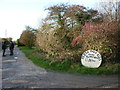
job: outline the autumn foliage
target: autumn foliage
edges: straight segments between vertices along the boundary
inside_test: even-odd
[[[82,42],[82,46],[81,50],[84,51],[91,49],[95,50],[102,54],[103,58],[103,62],[108,63],[113,62],[111,63],[119,62],[118,57],[117,55],[119,54],[118,49],[119,51],[119,41],[120,41],[118,37],[119,29],[119,24],[120,26],[119,22],[115,21],[109,22],[104,22],[106,21],[100,23],[96,23],[98,24],[91,22],[86,22],[86,23],[83,27],[83,29],[82,29],[84,33],[83,34],[79,34],[77,37],[73,38],[71,45],[74,47],[81,42]]]
[[[120,43],[118,32],[119,34],[120,28],[120,22],[115,20],[108,20],[104,19],[102,14],[98,13],[98,11],[93,9],[89,9],[83,6],[79,5],[71,5],[61,4],[59,5],[55,5],[47,8],[44,10],[48,10],[48,15],[43,21],[41,27],[39,27],[36,33],[30,30],[26,30],[22,33],[20,38],[20,42],[26,45],[31,46],[34,44],[37,48],[39,50],[46,52],[46,55],[48,58],[52,58],[52,60],[60,61],[63,60],[70,60],[78,62],[80,62],[80,58],[83,52],[84,52],[87,50],[95,50],[99,52],[102,55],[103,63],[115,63],[119,62],[119,58],[118,54],[120,54],[118,50],[120,50],[119,47],[119,41]]]
[[[34,44],[35,40],[36,37],[35,34],[31,29],[30,31],[30,27],[26,27],[26,30],[23,31],[20,37],[19,42],[20,45],[24,45],[30,47],[30,49],[33,45],[34,47],[35,42]]]

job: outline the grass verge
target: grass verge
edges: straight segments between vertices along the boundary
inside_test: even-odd
[[[43,52],[39,51],[34,48],[23,47],[19,47],[21,51],[25,54],[28,59],[29,59],[35,64],[46,69],[50,69],[56,71],[62,72],[73,73],[89,74],[99,75],[104,74],[110,75],[108,74],[116,74],[120,73],[120,72],[119,68],[120,64],[108,64],[104,66],[100,66],[99,68],[90,68],[84,67],[81,63],[69,61],[69,60],[60,61],[56,61],[56,62],[46,58]]]

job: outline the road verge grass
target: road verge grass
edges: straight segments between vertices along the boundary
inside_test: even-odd
[[[105,74],[107,75],[112,74],[116,74],[120,73],[120,72],[119,68],[120,64],[109,64],[102,66],[101,66],[98,68],[89,68],[85,67],[79,62],[74,62],[69,60],[59,61],[54,61],[50,59],[47,59],[44,54],[45,53],[41,52],[34,48],[23,47],[19,47],[21,51],[25,54],[28,59],[29,59],[35,64],[46,69],[48,69],[60,72],[74,73],[87,74],[91,74],[98,75]]]

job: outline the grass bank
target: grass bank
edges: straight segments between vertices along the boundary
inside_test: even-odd
[[[56,71],[63,72],[74,73],[89,74],[93,74],[98,75],[105,74],[109,75],[110,74],[116,74],[120,73],[120,71],[118,67],[120,66],[120,64],[108,64],[104,66],[100,66],[99,68],[89,68],[85,67],[80,63],[67,60],[62,61],[58,61],[56,62],[46,58],[44,53],[41,51],[36,50],[35,48],[31,48],[31,49],[27,47],[19,47],[22,52],[25,53],[26,56],[35,64],[46,69],[50,69]]]

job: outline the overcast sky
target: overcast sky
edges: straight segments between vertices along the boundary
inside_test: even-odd
[[[24,29],[26,24],[27,25],[28,25],[34,28],[38,28],[39,24],[40,26],[41,19],[46,17],[47,13],[44,9],[52,5],[54,5],[60,3],[61,3],[78,4],[83,5],[90,8],[94,8],[96,4],[97,1],[100,1],[98,0],[0,0],[0,36],[1,38],[8,37],[12,37],[14,41],[15,40],[17,39],[21,36],[20,35]],[[6,31],[6,35],[5,33]]]

